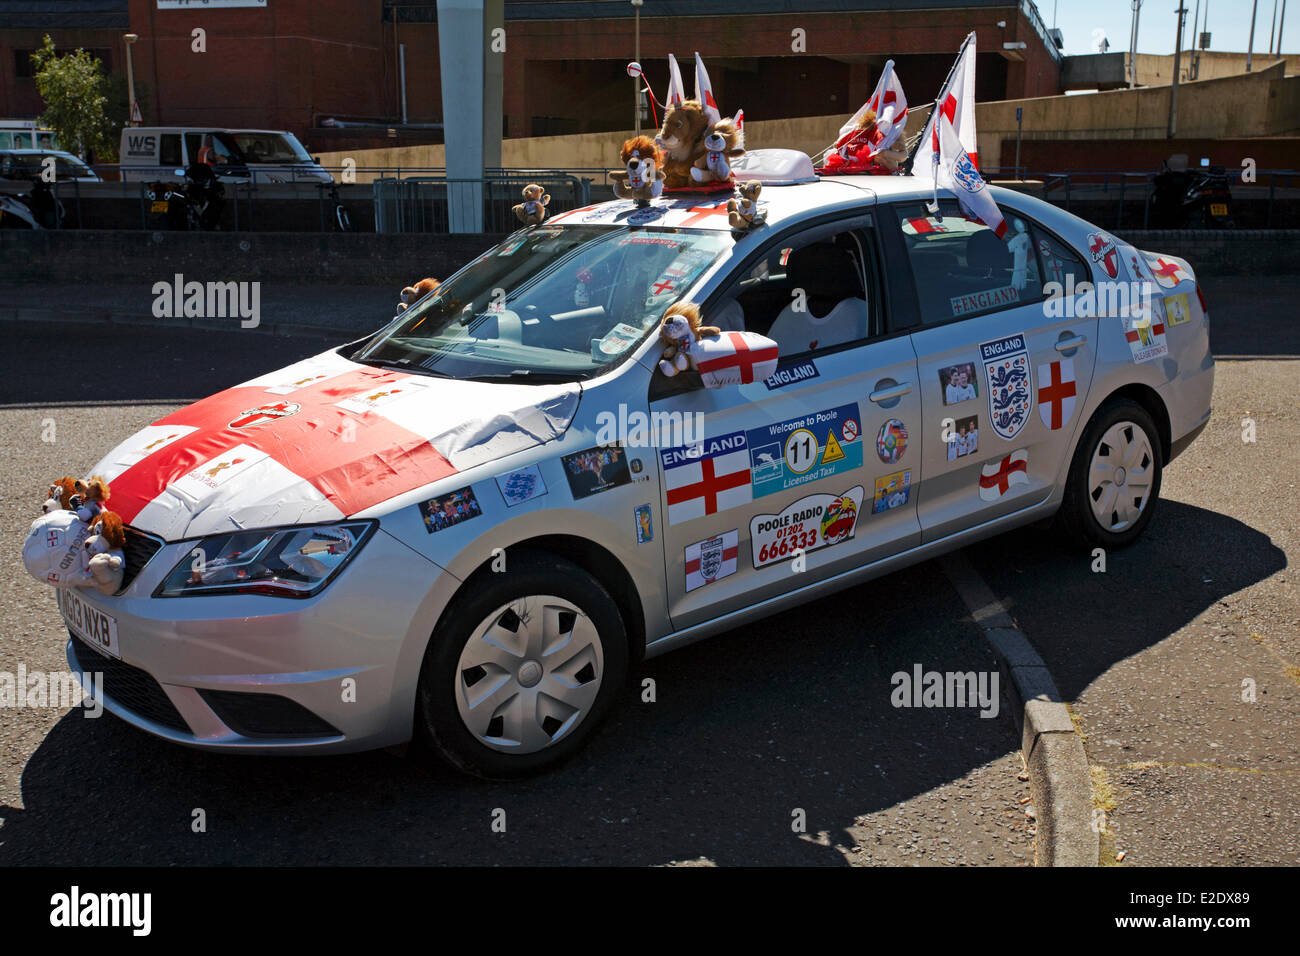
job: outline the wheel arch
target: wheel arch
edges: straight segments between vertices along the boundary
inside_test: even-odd
[[[1155,389],[1145,383],[1129,383],[1115,390],[1102,401],[1094,412],[1094,418],[1108,402],[1117,397],[1127,398],[1142,406],[1151,416],[1155,423],[1159,432],[1162,465],[1169,462],[1172,444],[1171,423],[1168,411],[1163,400]]]

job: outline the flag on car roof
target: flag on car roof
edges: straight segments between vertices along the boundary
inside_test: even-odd
[[[941,116],[950,123],[962,148],[977,170],[978,164],[975,112],[975,60],[976,48],[975,33],[971,32],[963,43],[956,62],[935,103],[913,159],[912,174],[927,178],[934,177],[935,157],[941,152],[940,132],[936,122]]]
[[[671,109],[680,106],[685,100],[684,88],[678,62],[673,54],[669,52],[668,56],[670,75],[669,84],[664,103],[667,109]]]
[[[721,114],[713,94],[710,79],[700,56],[697,51],[695,55],[696,74],[695,83],[696,98],[701,104],[710,124],[719,122]]]
[[[871,143],[870,152],[871,157],[889,147],[898,139],[904,129],[908,108],[907,100],[899,79],[893,69],[894,63],[892,59],[887,61],[872,95],[840,129],[840,136],[833,149],[844,145],[860,132],[860,126],[868,111],[874,111],[876,127],[879,137]]]
[[[940,116],[937,124],[941,146],[940,151],[933,166],[935,182],[938,186],[952,190],[964,212],[970,217],[994,230],[998,237],[1002,238],[1007,228],[1006,223],[973,161],[958,139],[956,132],[946,116]]]

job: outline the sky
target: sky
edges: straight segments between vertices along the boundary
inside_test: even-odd
[[[1131,0],[1034,0],[1044,22],[1050,29],[1054,24],[1062,30],[1065,53],[1071,55],[1095,52],[1094,30],[1103,30],[1110,43],[1110,53],[1128,50],[1132,13]],[[1246,52],[1252,6],[1257,3],[1254,48],[1255,54],[1265,54],[1269,48],[1270,19],[1274,10],[1274,0],[1200,0],[1201,17],[1205,17],[1208,3],[1208,31],[1212,34],[1210,50]],[[1139,22],[1138,51],[1145,53],[1173,54],[1179,0],[1142,0]],[[1300,53],[1300,0],[1290,0],[1286,10],[1284,52]],[[1183,45],[1186,50],[1193,38],[1191,22],[1198,0],[1182,0],[1187,10]],[[1282,11],[1282,0],[1276,0],[1279,19]]]

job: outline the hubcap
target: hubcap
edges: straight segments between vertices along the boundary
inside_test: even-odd
[[[577,606],[562,598],[547,595],[522,597],[500,607],[477,626],[462,650],[455,674],[457,707],[463,723],[479,742],[497,751],[519,754],[535,753],[555,744],[580,724],[593,707],[603,679],[603,651],[594,624]]]
[[[1094,452],[1088,474],[1088,492],[1094,516],[1104,530],[1120,533],[1137,521],[1147,504],[1152,488],[1155,464],[1151,443],[1145,431],[1134,422],[1124,421],[1111,426],[1102,437]]]

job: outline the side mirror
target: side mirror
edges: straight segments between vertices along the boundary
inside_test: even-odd
[[[712,389],[763,381],[775,374],[778,362],[778,344],[765,336],[750,332],[724,332],[720,336],[699,339],[695,344],[693,358],[705,388]]]

